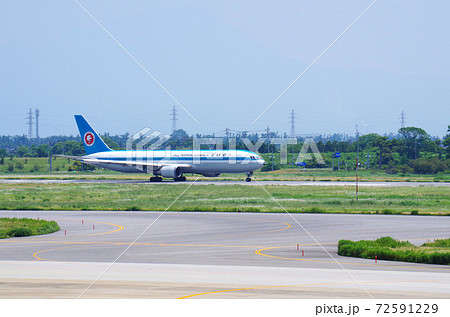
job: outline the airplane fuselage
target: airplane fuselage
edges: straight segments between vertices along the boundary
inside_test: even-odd
[[[65,156],[87,164],[103,168],[126,173],[146,173],[155,175],[155,177],[151,177],[149,181],[160,181],[164,178],[172,178],[177,181],[183,181],[187,178],[182,174],[189,173],[200,174],[209,177],[213,177],[218,176],[222,173],[247,173],[246,182],[252,181],[250,177],[254,171],[262,167],[265,163],[263,159],[257,154],[249,151],[241,150],[136,150],[114,151],[107,145],[82,115],[75,115],[75,119],[80,132],[87,155],[81,157]]]
[[[180,166],[183,173],[191,173],[202,174],[206,176],[217,176],[222,173],[250,173],[262,167],[265,163],[261,157],[253,152],[241,150],[142,150],[140,151],[114,151],[100,152],[84,156],[82,157],[87,160],[91,159],[100,161],[102,162],[88,163],[96,166],[121,172],[130,173],[149,173],[159,175],[157,168],[149,167],[143,164],[150,162],[159,165],[164,165],[168,164],[173,165]],[[117,165],[112,162],[122,162],[126,161],[128,165]],[[111,160],[111,163],[106,162]]]

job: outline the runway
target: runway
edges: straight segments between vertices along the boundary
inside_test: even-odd
[[[156,186],[166,184],[180,184],[180,182],[175,182],[172,180],[165,180],[159,183],[150,182],[147,180],[126,180],[122,179],[118,180],[110,179],[106,180],[80,179],[0,179],[0,184],[83,184],[146,184]],[[250,182],[240,181],[218,180],[201,180],[195,181],[189,180],[183,183],[189,184],[194,183],[194,185],[243,185],[248,186],[269,185],[292,186],[355,186],[355,182],[341,181],[271,181],[257,180],[257,179]],[[360,182],[358,182],[358,187],[450,187],[450,182]]]
[[[358,259],[337,256],[337,244],[339,239],[373,239],[388,235],[398,239],[404,239],[418,244],[438,238],[448,238],[450,217],[441,217],[378,215],[280,214],[246,213],[144,212],[0,211],[0,217],[25,217],[55,220],[60,224],[61,231],[50,235],[0,240],[0,298],[245,298],[450,298],[450,266],[444,266]]]

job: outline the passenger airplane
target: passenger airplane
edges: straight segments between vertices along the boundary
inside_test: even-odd
[[[250,183],[253,172],[263,166],[266,162],[257,154],[249,151],[241,150],[145,150],[115,151],[109,148],[82,115],[75,115],[75,119],[86,150],[87,155],[83,156],[54,155],[78,160],[83,163],[103,168],[126,173],[146,173],[155,175],[149,179],[152,182],[158,182],[162,181],[162,177],[167,178],[172,178],[176,181],[186,181],[185,173],[193,173],[200,174],[207,177],[216,177],[223,173],[247,173],[246,181]]]

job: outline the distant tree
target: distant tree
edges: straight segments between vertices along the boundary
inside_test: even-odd
[[[442,144],[441,140],[437,139],[431,142],[434,148],[433,152],[438,154],[439,159],[441,159],[444,151],[443,147],[440,145]]]
[[[183,129],[179,129],[174,131],[169,141],[166,142],[166,144],[171,146],[173,148],[192,148],[193,144],[192,143],[192,139]]]
[[[449,160],[450,158],[450,125],[448,125],[447,135],[444,137],[443,144],[445,146],[446,150],[446,156]]]
[[[372,134],[363,135],[360,137],[359,138],[359,142],[361,149],[365,149],[366,148],[368,144],[373,144],[380,136],[379,134],[375,133],[370,133]]]
[[[30,148],[27,146],[20,146],[16,149],[15,153],[20,157],[30,157],[31,155]]]
[[[324,145],[324,152],[333,152],[334,150],[333,143],[331,141],[327,141]]]
[[[4,159],[8,154],[8,153],[4,148],[0,148],[0,165],[3,165],[4,163]]]
[[[119,150],[121,149],[119,145],[114,141],[108,137],[102,137],[103,141],[113,150]]]
[[[429,134],[421,128],[413,127],[406,127],[399,129],[399,132],[402,137],[403,141],[403,151],[406,156],[410,159],[416,159],[420,151],[428,146],[430,146],[431,142]]]
[[[65,149],[64,142],[57,142],[52,148],[51,150],[52,154],[65,154]]]
[[[387,152],[389,145],[389,141],[387,137],[385,136],[378,136],[373,142],[372,140],[372,145],[378,147],[379,151],[379,155],[378,159],[379,169],[383,168],[382,167],[383,159],[383,154],[384,156],[386,151]]]
[[[42,157],[48,157],[49,153],[49,145],[45,144],[42,144],[38,146],[33,148],[33,156]]]
[[[318,140],[320,141],[316,142],[316,144],[320,152],[324,152],[324,144],[322,140]],[[293,151],[291,152],[295,152],[297,151]],[[289,149],[289,146],[288,147]]]
[[[64,141],[65,150],[65,154],[67,155],[80,156],[85,155],[85,151],[84,146],[82,143],[83,142],[71,141],[66,141],[65,143]]]

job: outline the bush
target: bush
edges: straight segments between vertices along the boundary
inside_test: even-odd
[[[55,221],[38,220],[26,218],[0,218],[0,239],[11,237],[17,237],[32,236],[36,235],[52,233],[61,229]],[[27,209],[17,205],[16,209]]]
[[[23,228],[23,227],[21,228],[14,228],[8,231],[8,236],[13,237],[19,237],[30,236],[32,235],[32,231],[28,228]]]
[[[36,172],[40,170],[40,166],[36,164],[34,164],[32,168],[31,167],[30,172]]]
[[[261,169],[261,171],[272,171],[272,165],[271,161],[268,161]],[[276,162],[275,161],[273,166],[274,166],[273,170],[280,170],[280,165]]]
[[[55,232],[59,230],[60,230],[60,228],[58,224],[54,221],[50,221],[45,224],[41,226],[36,229],[36,234],[40,235],[41,234],[45,234]]]
[[[450,239],[438,239],[433,242],[429,242],[422,245],[424,246],[439,247],[443,247],[450,248]]]
[[[416,174],[435,174],[439,172],[443,172],[447,170],[448,168],[447,164],[443,161],[436,158],[429,159],[419,158],[421,159],[412,160],[408,163],[413,169]]]
[[[93,166],[88,164],[84,164],[79,161],[75,161],[72,166],[69,166],[68,171],[90,171],[95,170],[95,166]]]
[[[125,210],[128,211],[141,211],[141,208],[136,206],[132,206],[130,207],[129,207]]]
[[[385,237],[372,241],[364,240],[358,241],[340,240],[338,244],[338,255],[373,259],[376,255],[378,259],[394,261],[400,261],[431,264],[442,264],[446,265],[450,264],[450,239],[437,240],[434,242],[425,243],[421,247],[417,247],[406,241],[399,241],[389,237]],[[425,247],[433,247],[438,249],[423,248]]]
[[[307,213],[323,213],[326,212],[322,209],[317,207],[313,207],[311,208],[306,210]]]
[[[405,164],[401,164],[393,168],[392,173],[395,174],[401,173],[402,174],[412,174],[414,171],[414,169],[409,166]],[[403,176],[407,176],[405,175],[400,175]]]
[[[394,239],[390,237],[383,237],[376,240],[375,241],[376,244],[383,247],[388,247],[393,248],[405,246],[413,246],[412,244],[406,241],[399,241]]]

